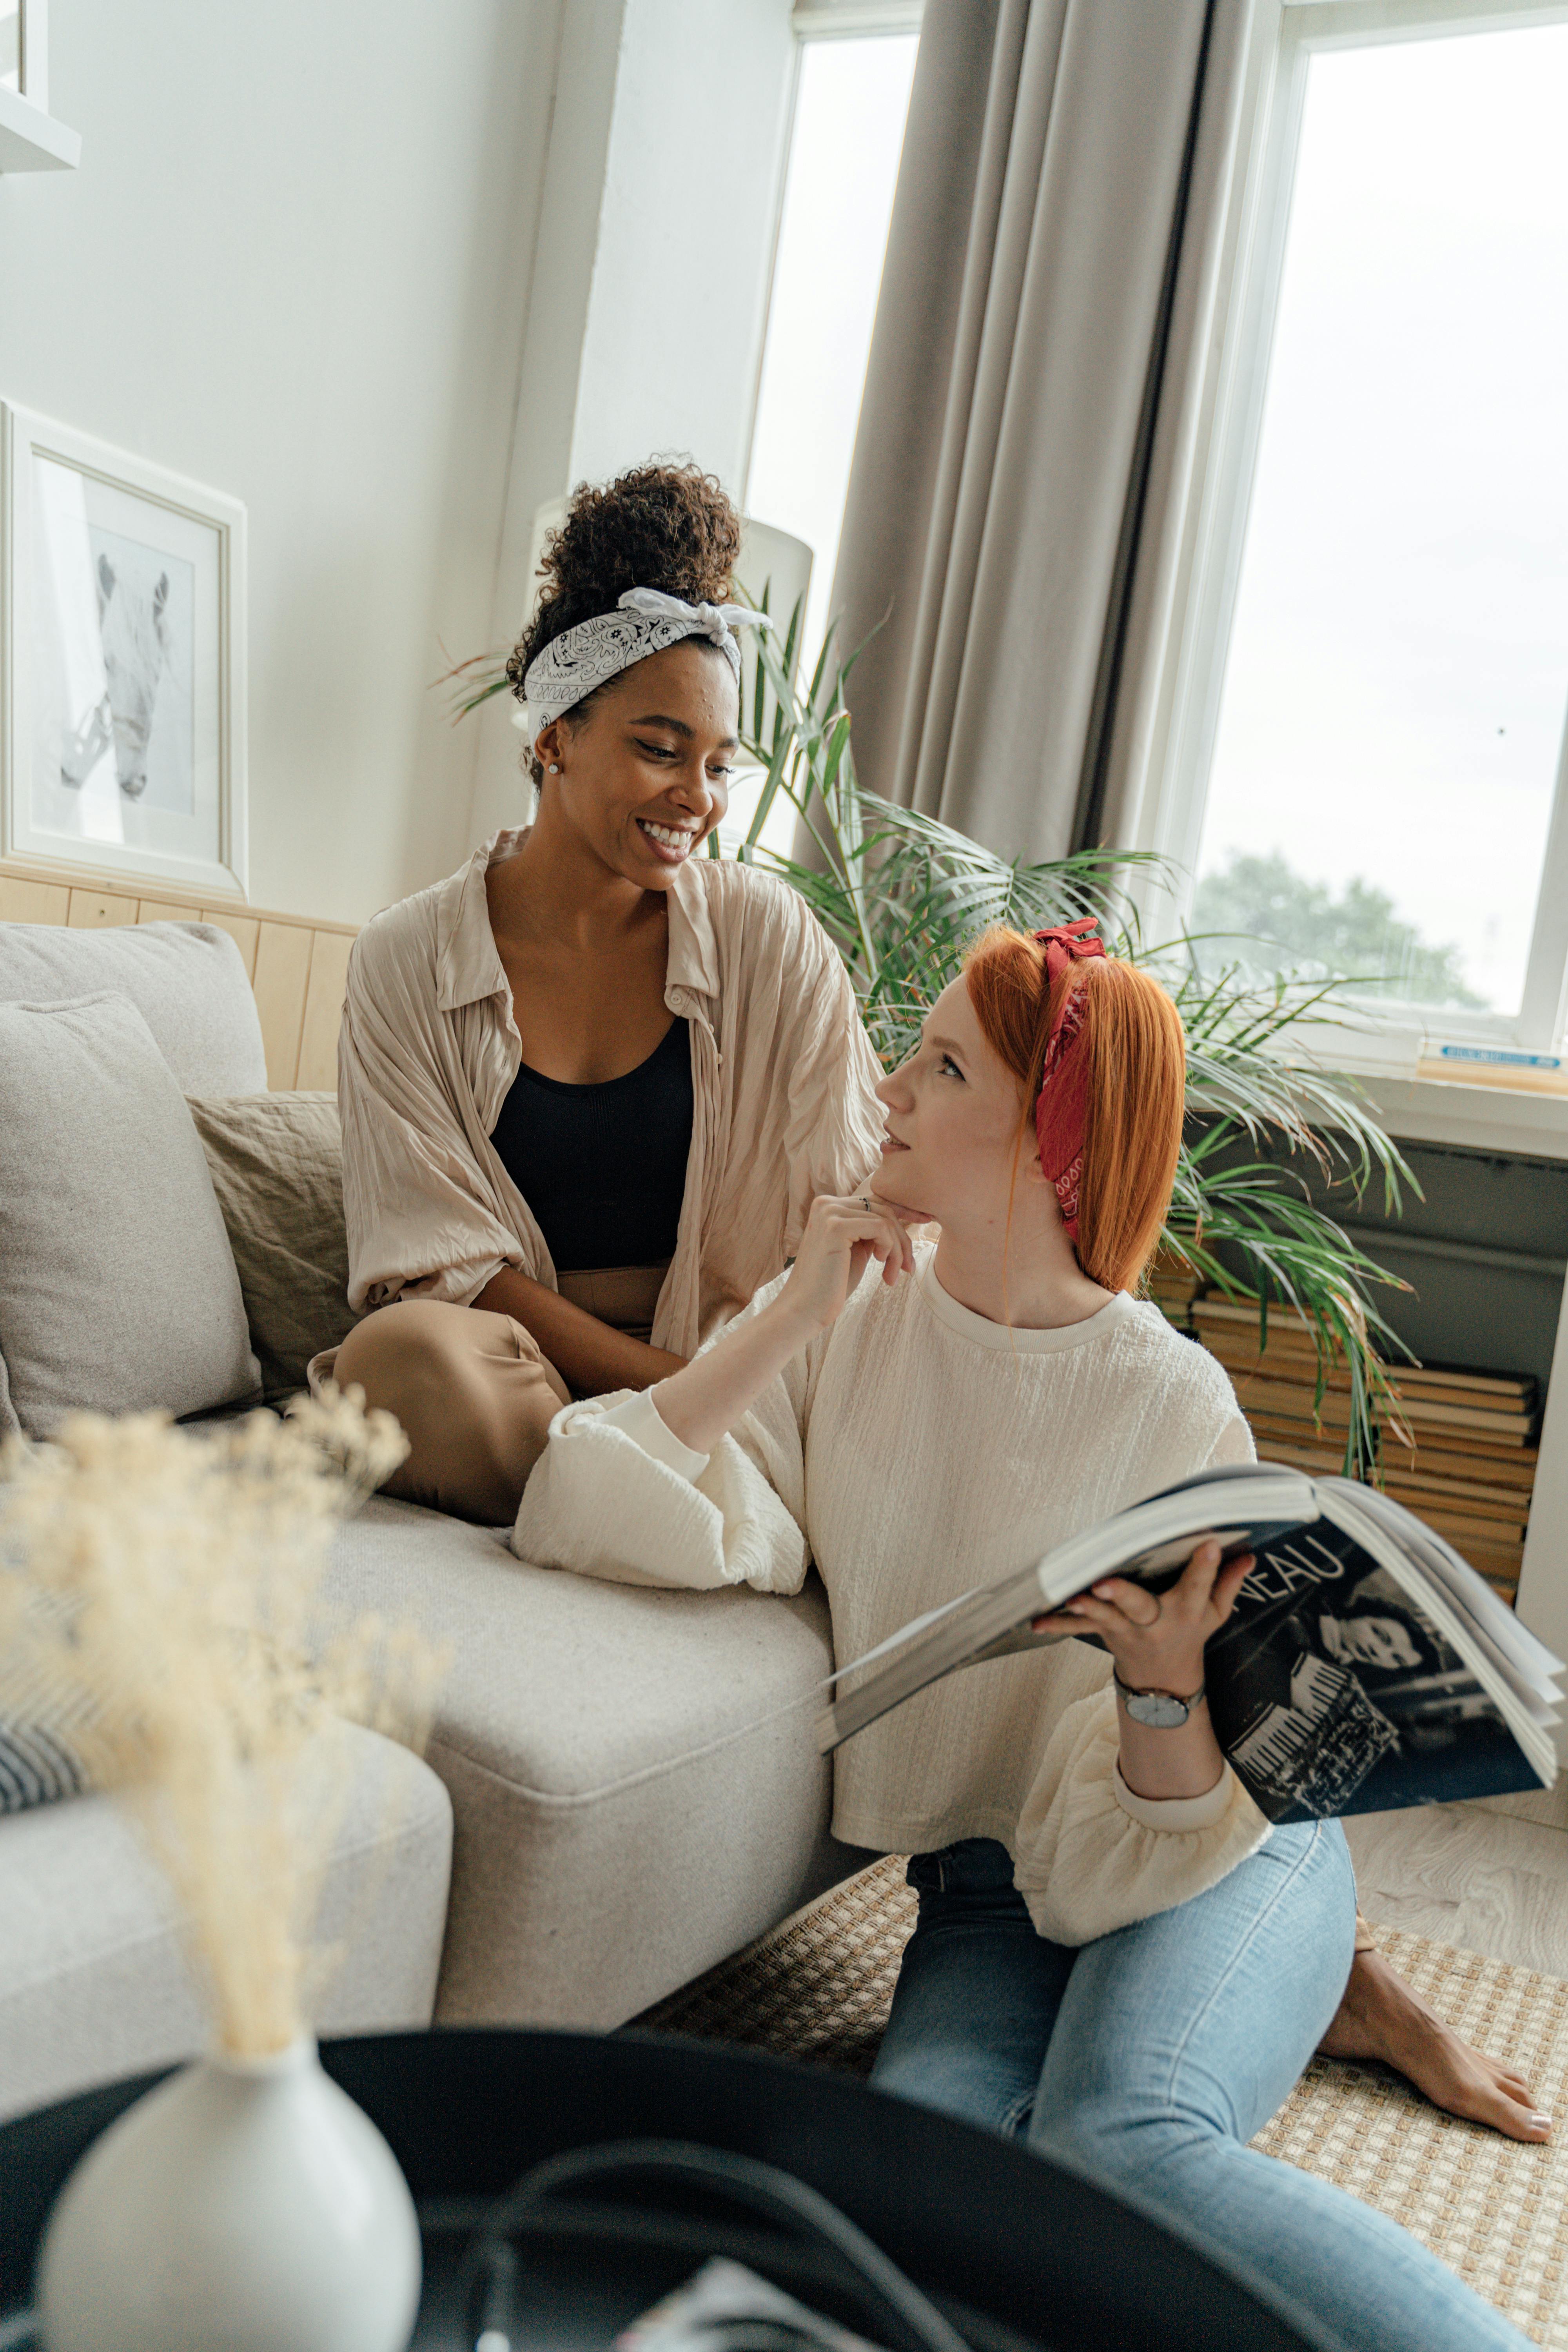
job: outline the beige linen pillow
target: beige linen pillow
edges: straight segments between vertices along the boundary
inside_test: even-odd
[[[180,1091],[140,1010],[116,992],[48,1003],[0,1003],[0,1426],[47,1438],[73,1407],[116,1413],[160,1407],[177,1416],[257,1399],[258,1385],[237,1278],[201,1148]]]
[[[336,1097],[326,1092],[280,1091],[237,1097],[188,1097],[190,1111],[202,1141],[238,1274],[252,1340],[261,1369],[264,1394],[269,1402],[305,1388],[309,1358],[339,1343],[360,1318],[347,1306],[348,1256],[342,1186],[342,1137]]]
[[[210,922],[121,924],[97,930],[45,923],[0,922],[0,1002],[37,1004],[113,992],[136,1005],[182,1092],[237,1094],[266,1087],[266,1056],[257,1008],[244,962],[233,939]]]

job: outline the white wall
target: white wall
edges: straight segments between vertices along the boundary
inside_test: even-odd
[[[79,172],[0,176],[0,394],[239,496],[249,509],[251,898],[261,906],[353,920],[454,866],[470,842],[479,730],[449,730],[430,681],[444,664],[489,639],[563,0],[58,0],[51,12],[50,107],[84,138]],[[599,0],[568,0],[568,20],[591,17]]]
[[[739,499],[743,486],[785,155],[795,61],[789,0],[568,0],[543,191],[491,643],[513,641],[533,601],[527,560],[535,512],[582,480],[604,480],[652,455],[693,456]],[[481,723],[473,811],[474,837],[519,816],[526,798],[518,772],[521,737],[507,722],[510,704],[492,708]]]
[[[794,75],[789,0],[278,0],[255,7],[194,0],[58,0],[51,13],[51,110],[84,138],[79,173],[0,175],[0,394],[240,497],[249,509],[250,889],[258,905],[353,920],[451,868],[475,841],[526,804],[509,704],[452,730],[431,683],[446,662],[514,639],[531,598],[527,559],[533,514],[581,478],[603,479],[652,454],[693,454],[738,494],[744,475]]]

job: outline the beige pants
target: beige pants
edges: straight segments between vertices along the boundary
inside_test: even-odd
[[[509,1526],[516,1517],[526,1478],[545,1446],[551,1419],[572,1398],[565,1381],[521,1324],[503,1313],[416,1298],[400,1301],[367,1316],[336,1349],[312,1360],[310,1378],[362,1386],[368,1406],[390,1410],[409,1437],[410,1454],[382,1491],[482,1524]],[[592,1270],[559,1276],[560,1294],[612,1327],[647,1341],[666,1265]]]

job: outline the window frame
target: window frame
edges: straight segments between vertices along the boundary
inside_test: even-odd
[[[1568,23],[1568,0],[1252,0],[1237,157],[1223,229],[1210,357],[1200,396],[1190,503],[1175,586],[1172,684],[1135,846],[1160,852],[1176,869],[1171,884],[1144,884],[1137,892],[1150,937],[1165,937],[1189,918],[1250,509],[1285,259],[1309,68],[1312,56],[1326,50]],[[1424,1051],[1443,1041],[1548,1054],[1559,1047],[1568,1019],[1568,719],[1564,720],[1521,1006],[1512,1015],[1380,998],[1355,999],[1373,1055],[1379,1032],[1399,1063],[1411,1059],[1412,1033],[1421,1033]]]
[[[804,57],[807,44],[920,35],[926,0],[795,0],[789,22],[794,38],[787,104],[773,202],[772,232],[741,473],[742,504],[748,510],[760,399],[773,317],[784,213],[796,129]],[[822,551],[813,549],[814,562]]]
[[[798,43],[816,39],[858,38],[904,35],[921,30],[925,0],[796,0],[791,13],[791,25]]]

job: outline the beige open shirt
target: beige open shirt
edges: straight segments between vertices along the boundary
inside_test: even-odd
[[[658,1303],[651,1344],[685,1355],[778,1272],[795,1246],[813,1196],[856,1191],[878,1162],[883,1120],[872,1091],[879,1075],[841,960],[802,899],[784,884],[753,867],[699,856],[676,873],[669,887],[666,1005],[689,1024],[694,1097],[693,1131],[677,1244]],[[505,1264],[552,1286],[556,1275],[542,1233],[489,1139],[521,1060],[510,992],[489,924],[485,877],[489,866],[516,853],[526,835],[507,829],[479,849],[456,875],[377,915],[354,942],[338,1056],[352,1306],[362,1310],[411,1296],[469,1304]],[[623,1147],[635,1160],[639,1138],[628,1131]]]

